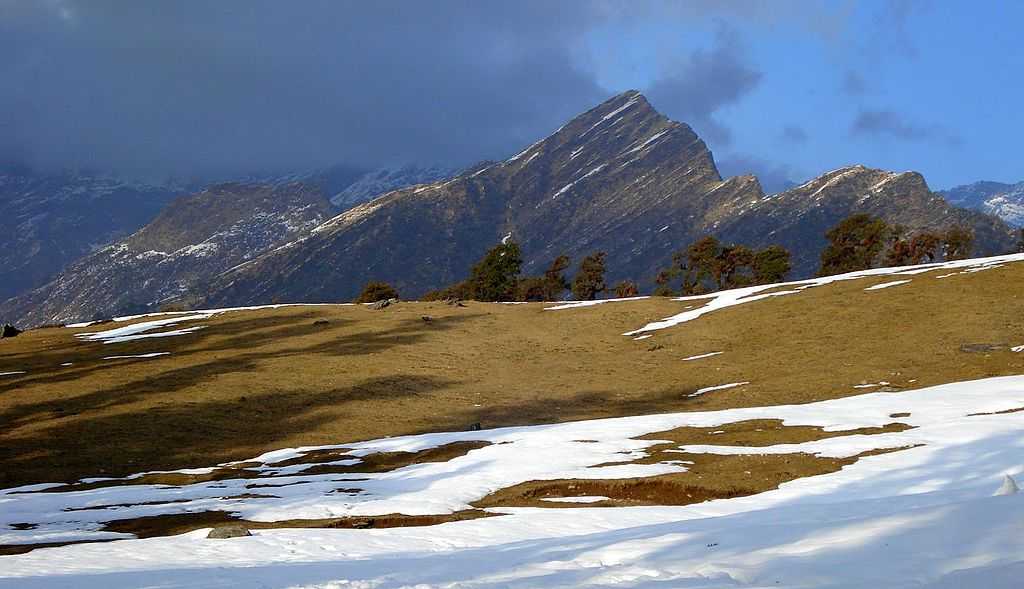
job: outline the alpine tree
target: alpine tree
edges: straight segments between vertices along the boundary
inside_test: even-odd
[[[783,281],[791,269],[790,252],[781,246],[771,245],[756,252],[753,259],[752,269],[755,284],[769,284]]]
[[[858,213],[848,217],[826,232],[826,237],[829,243],[821,254],[821,265],[818,276],[826,276],[871,268],[874,262],[881,252],[890,233],[887,224],[881,219],[868,214]]]
[[[604,281],[606,252],[600,251],[585,257],[581,262],[579,270],[574,278],[572,285],[572,291],[576,300],[593,300],[599,294],[606,290],[606,285]]]
[[[618,298],[637,297],[639,293],[636,283],[630,280],[623,280],[618,283],[615,288],[615,296]]]
[[[653,291],[654,296],[673,296],[677,293],[672,289],[671,282],[676,274],[671,270],[663,270],[659,272],[655,279],[656,286],[654,292]]]
[[[570,258],[564,254],[557,257],[545,272],[543,278],[544,294],[545,300],[552,301],[561,299],[563,292],[570,288],[570,284],[564,273],[570,266]]]
[[[481,301],[514,301],[517,293],[518,279],[522,263],[520,248],[516,242],[509,241],[497,245],[490,249],[480,261],[472,267],[471,274],[468,280],[468,287],[470,298]]]
[[[946,260],[957,260],[969,258],[972,254],[974,238],[973,230],[960,226],[955,226],[947,229],[943,236],[944,245],[944,256]],[[1021,251],[1024,251],[1024,228],[1021,231]]]
[[[393,298],[400,298],[396,289],[386,282],[380,281],[370,281],[364,287],[360,295],[355,302],[358,303],[373,303],[381,300],[385,300]]]

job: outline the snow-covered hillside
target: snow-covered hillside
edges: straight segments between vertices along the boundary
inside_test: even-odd
[[[998,216],[1014,227],[1024,227],[1024,181],[1016,184],[1008,184],[996,182],[982,181],[971,184],[955,187],[940,193],[952,203],[961,206],[978,210]]]
[[[85,536],[94,522],[110,518],[223,508],[260,520],[347,514],[425,513],[457,510],[491,491],[530,479],[635,477],[686,469],[685,463],[597,467],[600,463],[639,457],[655,440],[636,440],[636,436],[682,426],[713,427],[750,419],[782,419],[787,426],[812,425],[834,432],[901,421],[912,429],[875,435],[843,435],[806,443],[756,447],[702,445],[679,448],[688,453],[791,454],[801,452],[844,458],[879,449],[895,450],[865,457],[835,473],[793,481],[764,494],[677,507],[585,507],[586,503],[552,502],[552,508],[496,508],[503,516],[426,527],[371,530],[260,530],[245,538],[209,541],[204,530],[173,537],[71,546],[0,558],[0,585],[14,587],[381,587],[733,587],[924,587],[1016,587],[1024,567],[1024,495],[995,496],[1007,475],[1019,476],[1024,399],[1024,377],[1002,377],[898,393],[874,393],[812,404],[610,419],[552,425],[384,439],[346,447],[357,454],[415,450],[467,440],[491,443],[446,462],[415,465],[384,473],[346,476],[301,474],[308,465],[273,466],[322,448],[282,450],[252,460],[265,478],[228,480],[175,488],[141,485],[108,487],[78,492],[49,492],[42,486],[7,490],[0,496],[5,542],[77,530]],[[218,496],[268,482],[277,482],[273,498],[218,500]],[[361,487],[362,493],[328,494],[328,487]]]

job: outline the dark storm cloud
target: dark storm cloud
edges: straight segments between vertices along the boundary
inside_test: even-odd
[[[911,122],[904,115],[890,110],[861,110],[850,127],[852,135],[876,138],[887,137],[904,141],[916,142],[925,141],[941,141],[954,146],[962,144],[962,138],[937,125],[922,125]]]
[[[732,139],[728,127],[715,118],[716,112],[723,107],[737,102],[754,89],[762,79],[762,74],[746,61],[738,35],[723,27],[718,33],[715,44],[710,50],[699,50],[678,62],[648,88],[648,96],[654,106],[672,118],[689,123],[706,140],[715,145],[728,145]]]
[[[762,28],[795,21],[815,35],[841,26],[841,15],[797,1],[721,0],[611,2],[595,0],[479,0],[342,2],[338,1],[200,0],[0,0],[0,159],[45,167],[90,167],[148,174],[218,174],[320,166],[342,162],[370,165],[409,162],[461,165],[511,154],[622,88],[601,88],[590,59],[587,34],[598,29],[623,31],[644,23],[676,23],[682,32],[695,23],[723,19]],[[727,144],[731,133],[715,113],[747,96],[763,75],[746,60],[739,37],[723,30],[713,47],[691,54],[667,57],[672,66],[647,89],[653,102],[671,117],[691,123],[714,145]]]
[[[565,119],[606,97],[607,93],[575,66],[569,52],[596,16],[567,3],[447,2],[443,3],[253,2],[91,2],[18,2],[0,5],[0,74],[7,89],[0,91],[0,155],[43,165],[103,165],[109,162],[139,170],[156,169],[179,172],[317,165],[344,161],[370,163],[413,160],[452,163],[500,155],[553,129]]]

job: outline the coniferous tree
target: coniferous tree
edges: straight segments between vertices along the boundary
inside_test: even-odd
[[[955,226],[948,229],[943,236],[943,240],[945,244],[943,253],[946,260],[955,260],[970,258],[973,249],[974,235],[971,229],[959,226]],[[1024,229],[1021,230],[1022,241],[1021,245],[1024,246]]]
[[[545,272],[543,279],[544,289],[544,295],[547,301],[551,301],[560,300],[564,292],[570,288],[570,283],[563,273],[570,267],[570,258],[565,255],[561,255],[556,258]]]
[[[821,265],[818,276],[826,276],[871,268],[885,244],[887,236],[890,235],[887,224],[881,219],[867,214],[859,213],[848,217],[827,231],[826,236],[829,242],[821,256]]]
[[[606,253],[599,251],[585,257],[580,264],[580,268],[575,277],[572,284],[572,291],[576,300],[593,300],[599,294],[606,290],[606,285],[604,281]]]
[[[518,278],[522,263],[521,253],[518,244],[512,241],[494,246],[472,269],[468,282],[469,298],[481,301],[514,301],[517,293]]]
[[[619,298],[637,297],[639,293],[636,283],[630,280],[623,280],[618,283],[615,288],[615,296]]]
[[[673,296],[677,293],[672,289],[671,284],[675,274],[672,270],[663,270],[658,273],[655,279],[656,286],[653,295],[656,296]]]
[[[791,269],[790,252],[781,246],[772,245],[755,252],[752,267],[755,284],[769,284],[783,281]]]
[[[399,298],[398,292],[388,283],[381,281],[370,281],[364,287],[360,296],[356,299],[355,303],[372,303],[382,300],[394,298]]]

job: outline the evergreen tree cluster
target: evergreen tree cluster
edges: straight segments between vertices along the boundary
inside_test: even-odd
[[[656,287],[654,295],[668,297],[677,293],[672,284],[679,280],[681,293],[686,296],[701,294],[713,291],[782,281],[791,268],[789,252],[780,246],[772,245],[759,250],[754,250],[744,245],[724,244],[712,236],[706,236],[674,254],[672,264],[668,269],[661,271],[655,279]]]
[[[818,275],[825,276],[867,269],[880,266],[903,266],[943,260],[965,259],[971,255],[974,238],[972,230],[954,225],[942,231],[923,230],[910,235],[902,225],[890,225],[878,217],[863,213],[851,215],[826,232],[828,244],[821,254],[821,264]]]

